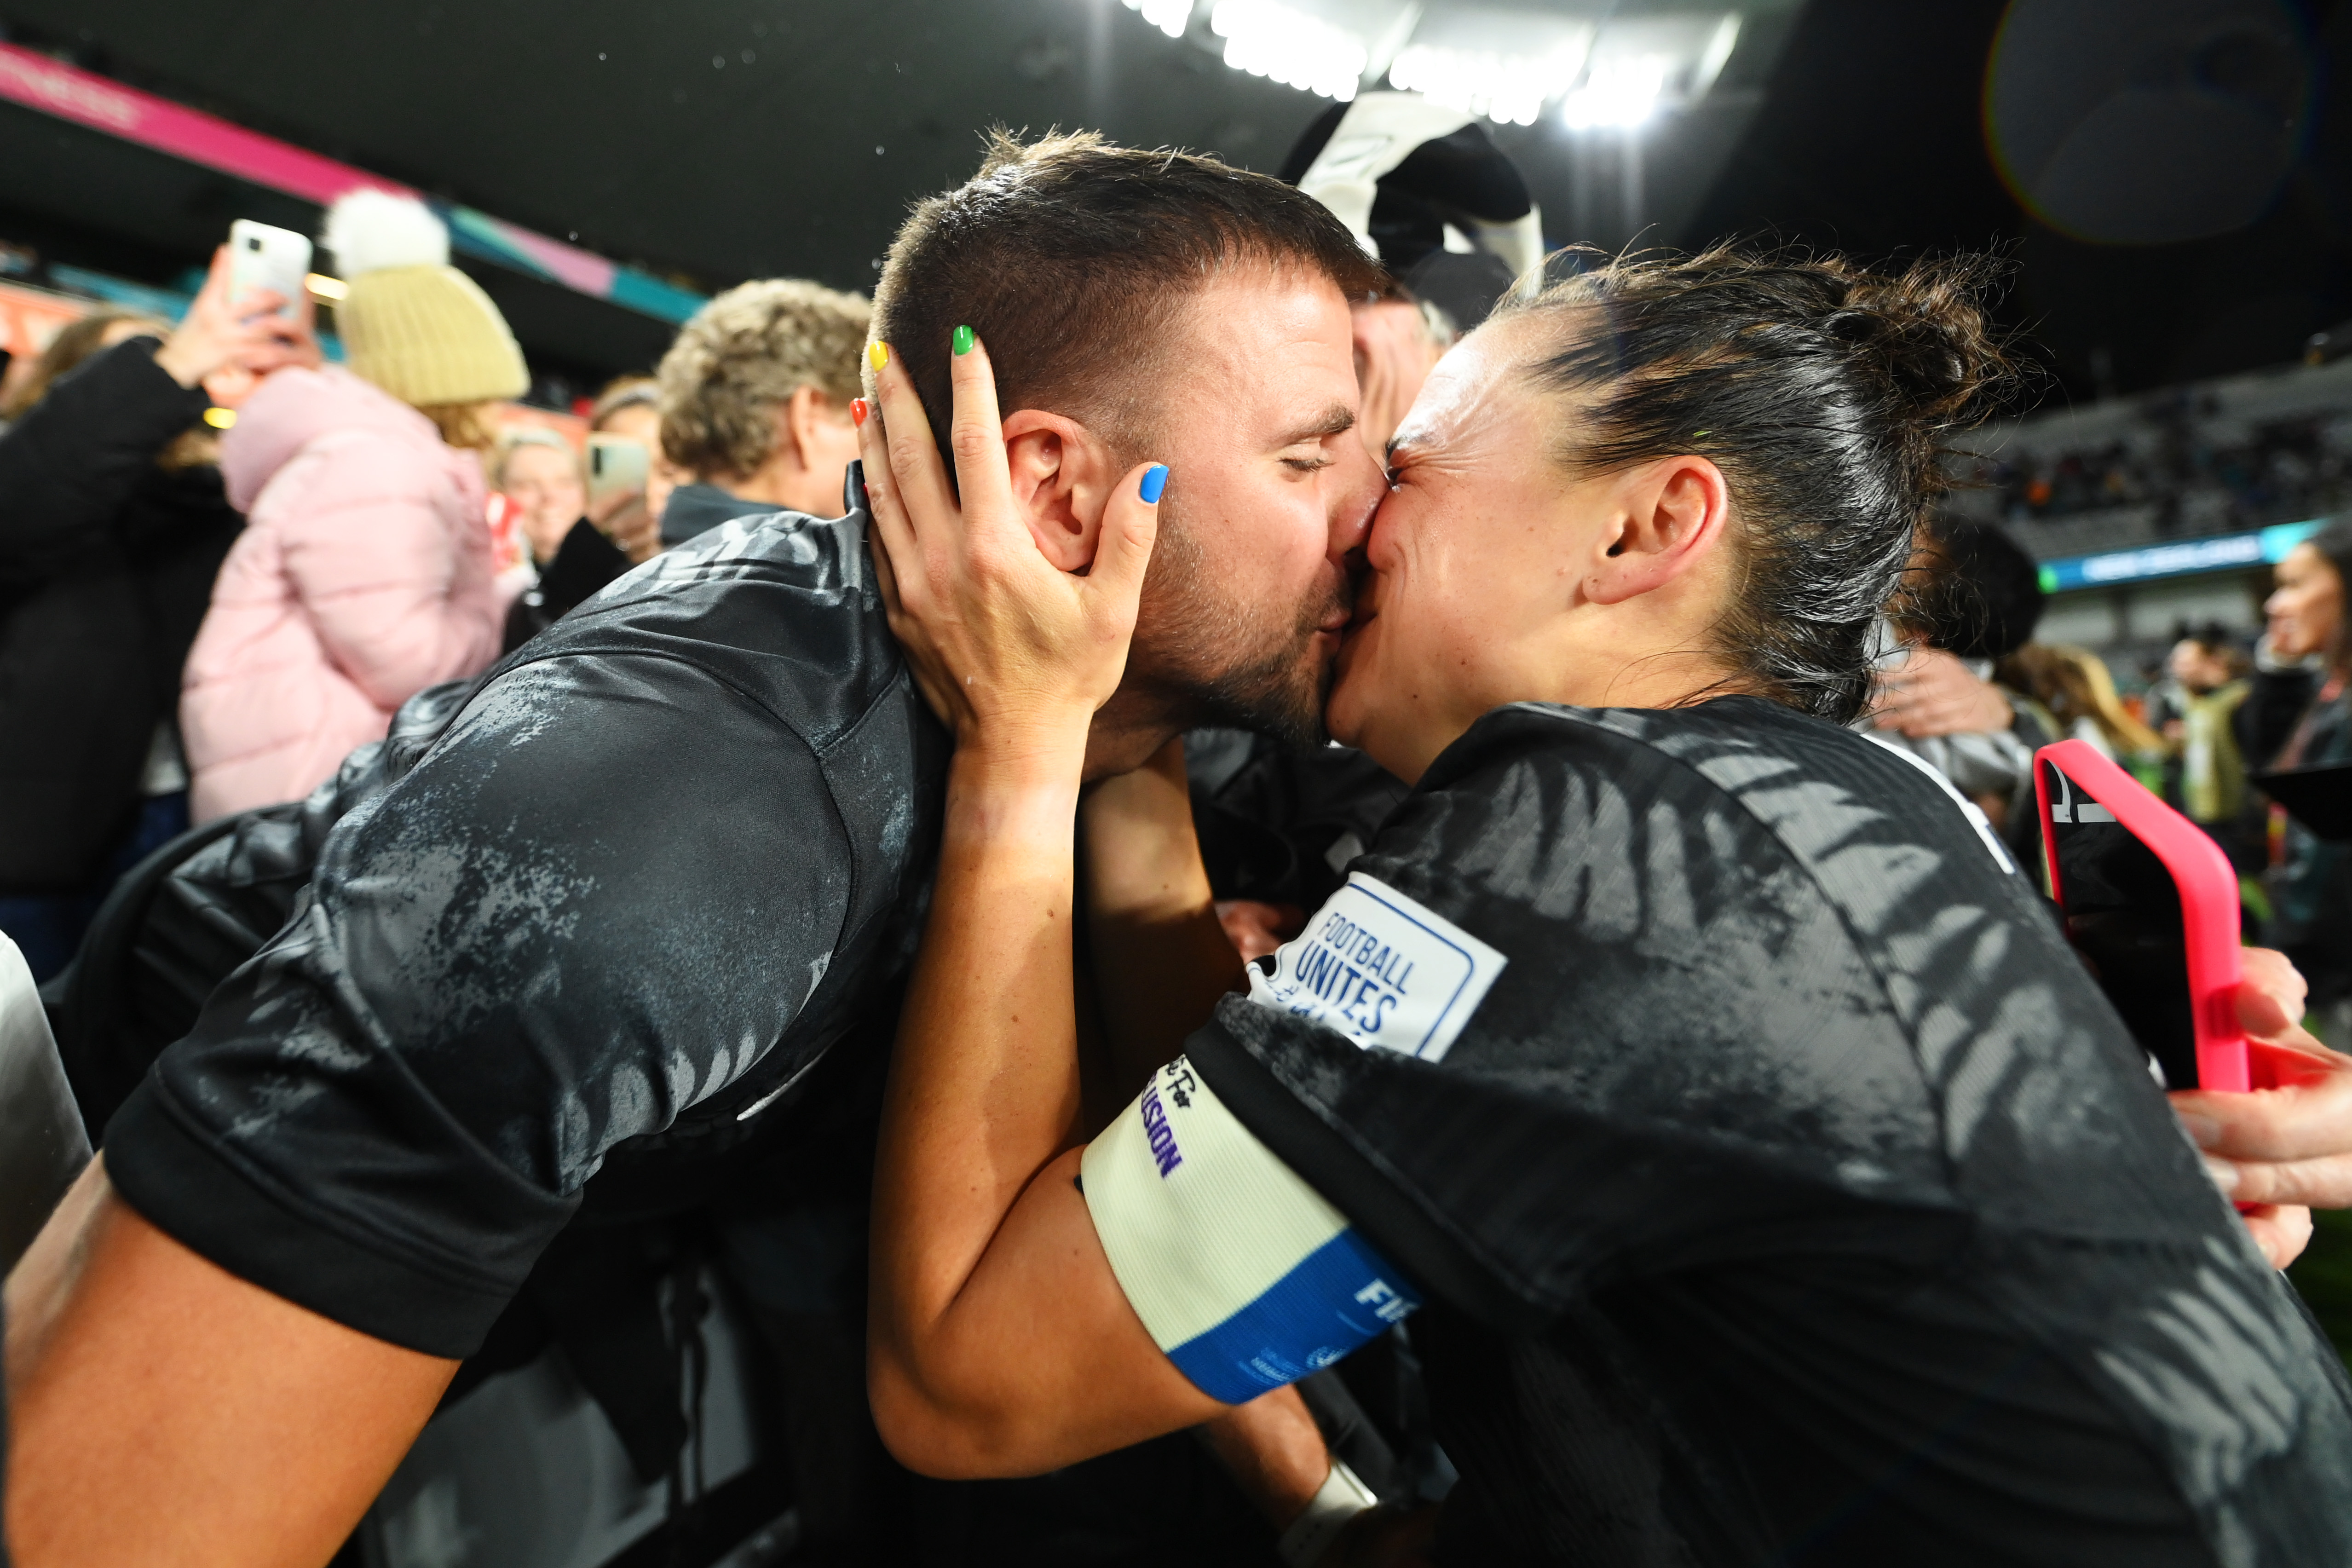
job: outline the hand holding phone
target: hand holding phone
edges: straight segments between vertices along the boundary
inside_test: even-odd
[[[217,249],[205,282],[182,320],[155,353],[156,364],[185,387],[205,384],[218,400],[235,402],[216,385],[223,376],[236,374],[246,381],[289,363],[316,363],[319,356],[310,326],[312,310],[307,292],[298,292],[290,317],[278,312],[274,293],[260,297],[239,288],[233,247]],[[269,301],[259,312],[248,308],[257,297]]]

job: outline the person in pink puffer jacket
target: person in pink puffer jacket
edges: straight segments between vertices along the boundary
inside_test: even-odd
[[[474,283],[447,265],[447,232],[420,203],[372,191],[343,197],[329,214],[326,240],[343,269],[348,292],[336,310],[351,367],[278,371],[247,400],[222,444],[221,466],[230,501],[250,519],[226,559],[184,672],[180,715],[194,823],[301,796],[330,778],[353,747],[383,737],[397,707],[425,686],[480,671],[497,656],[507,595],[494,580],[483,475],[474,446],[488,439],[483,404],[524,391],[529,376],[505,321]]]
[[[181,710],[194,822],[303,795],[329,777],[353,747],[383,737],[394,709],[424,687],[484,668],[497,654],[504,606],[493,584],[484,480],[473,452],[445,445],[433,421],[346,370],[281,370],[257,390],[222,445],[222,467],[230,501],[250,517],[216,579],[211,605],[185,667]]]

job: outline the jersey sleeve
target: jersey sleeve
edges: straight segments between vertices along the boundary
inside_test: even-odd
[[[666,1129],[776,1049],[831,964],[851,900],[856,851],[818,758],[791,727],[719,678],[677,658],[572,656],[518,666],[482,691],[414,772],[338,824],[287,927],[212,994],[190,1036],[172,1047],[110,1127],[105,1153],[111,1178],[134,1208],[186,1246],[256,1284],[362,1331],[440,1356],[471,1353],[616,1143]]]
[[[1418,1293],[1349,1221],[1237,1121],[1184,1058],[1157,1072],[1135,1102],[1089,1145],[1082,1160],[1082,1186],[1088,1211],[1122,1290],[1159,1347],[1203,1394],[1237,1405],[1327,1366],[1401,1321],[1421,1304]]]

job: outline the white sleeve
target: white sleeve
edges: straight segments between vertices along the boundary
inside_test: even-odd
[[[1159,1346],[1205,1394],[1237,1405],[1337,1361],[1420,1306],[1419,1296],[1342,1215],[1250,1133],[1181,1058],[1160,1070],[1139,1096],[1086,1151],[1081,1163],[1083,1194],[1118,1282]]]

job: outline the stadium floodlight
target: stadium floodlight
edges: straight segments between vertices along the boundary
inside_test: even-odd
[[[1122,0],[1127,8],[1139,12],[1144,20],[1160,28],[1164,34],[1172,38],[1181,37],[1190,23],[1194,7],[1193,0]]]
[[[1501,124],[1533,125],[1555,103],[1570,129],[1635,129],[1662,110],[1693,105],[1706,95],[1738,43],[1741,17],[1737,10],[1619,13],[1600,0],[1582,0],[1549,9],[1473,0],[1122,0],[1122,5],[1171,37],[1186,37],[1220,53],[1226,66],[1344,102],[1384,78],[1388,86]],[[1207,28],[1193,26],[1205,10]]]
[[[1665,84],[1667,61],[1652,55],[1596,64],[1582,85],[1562,100],[1561,119],[1564,125],[1574,130],[1610,128],[1633,131],[1647,121],[1658,109]]]
[[[1546,104],[1564,95],[1578,81],[1594,38],[1591,23],[1481,8],[1463,8],[1431,14],[1418,18],[1410,41],[1396,55],[1388,71],[1389,85],[1400,90],[1417,91],[1433,101],[1506,124],[1533,124]]]
[[[1211,15],[1211,30],[1226,40],[1223,57],[1227,66],[1341,101],[1352,101],[1370,56],[1366,39],[1352,30],[1276,0],[1218,0]]]

